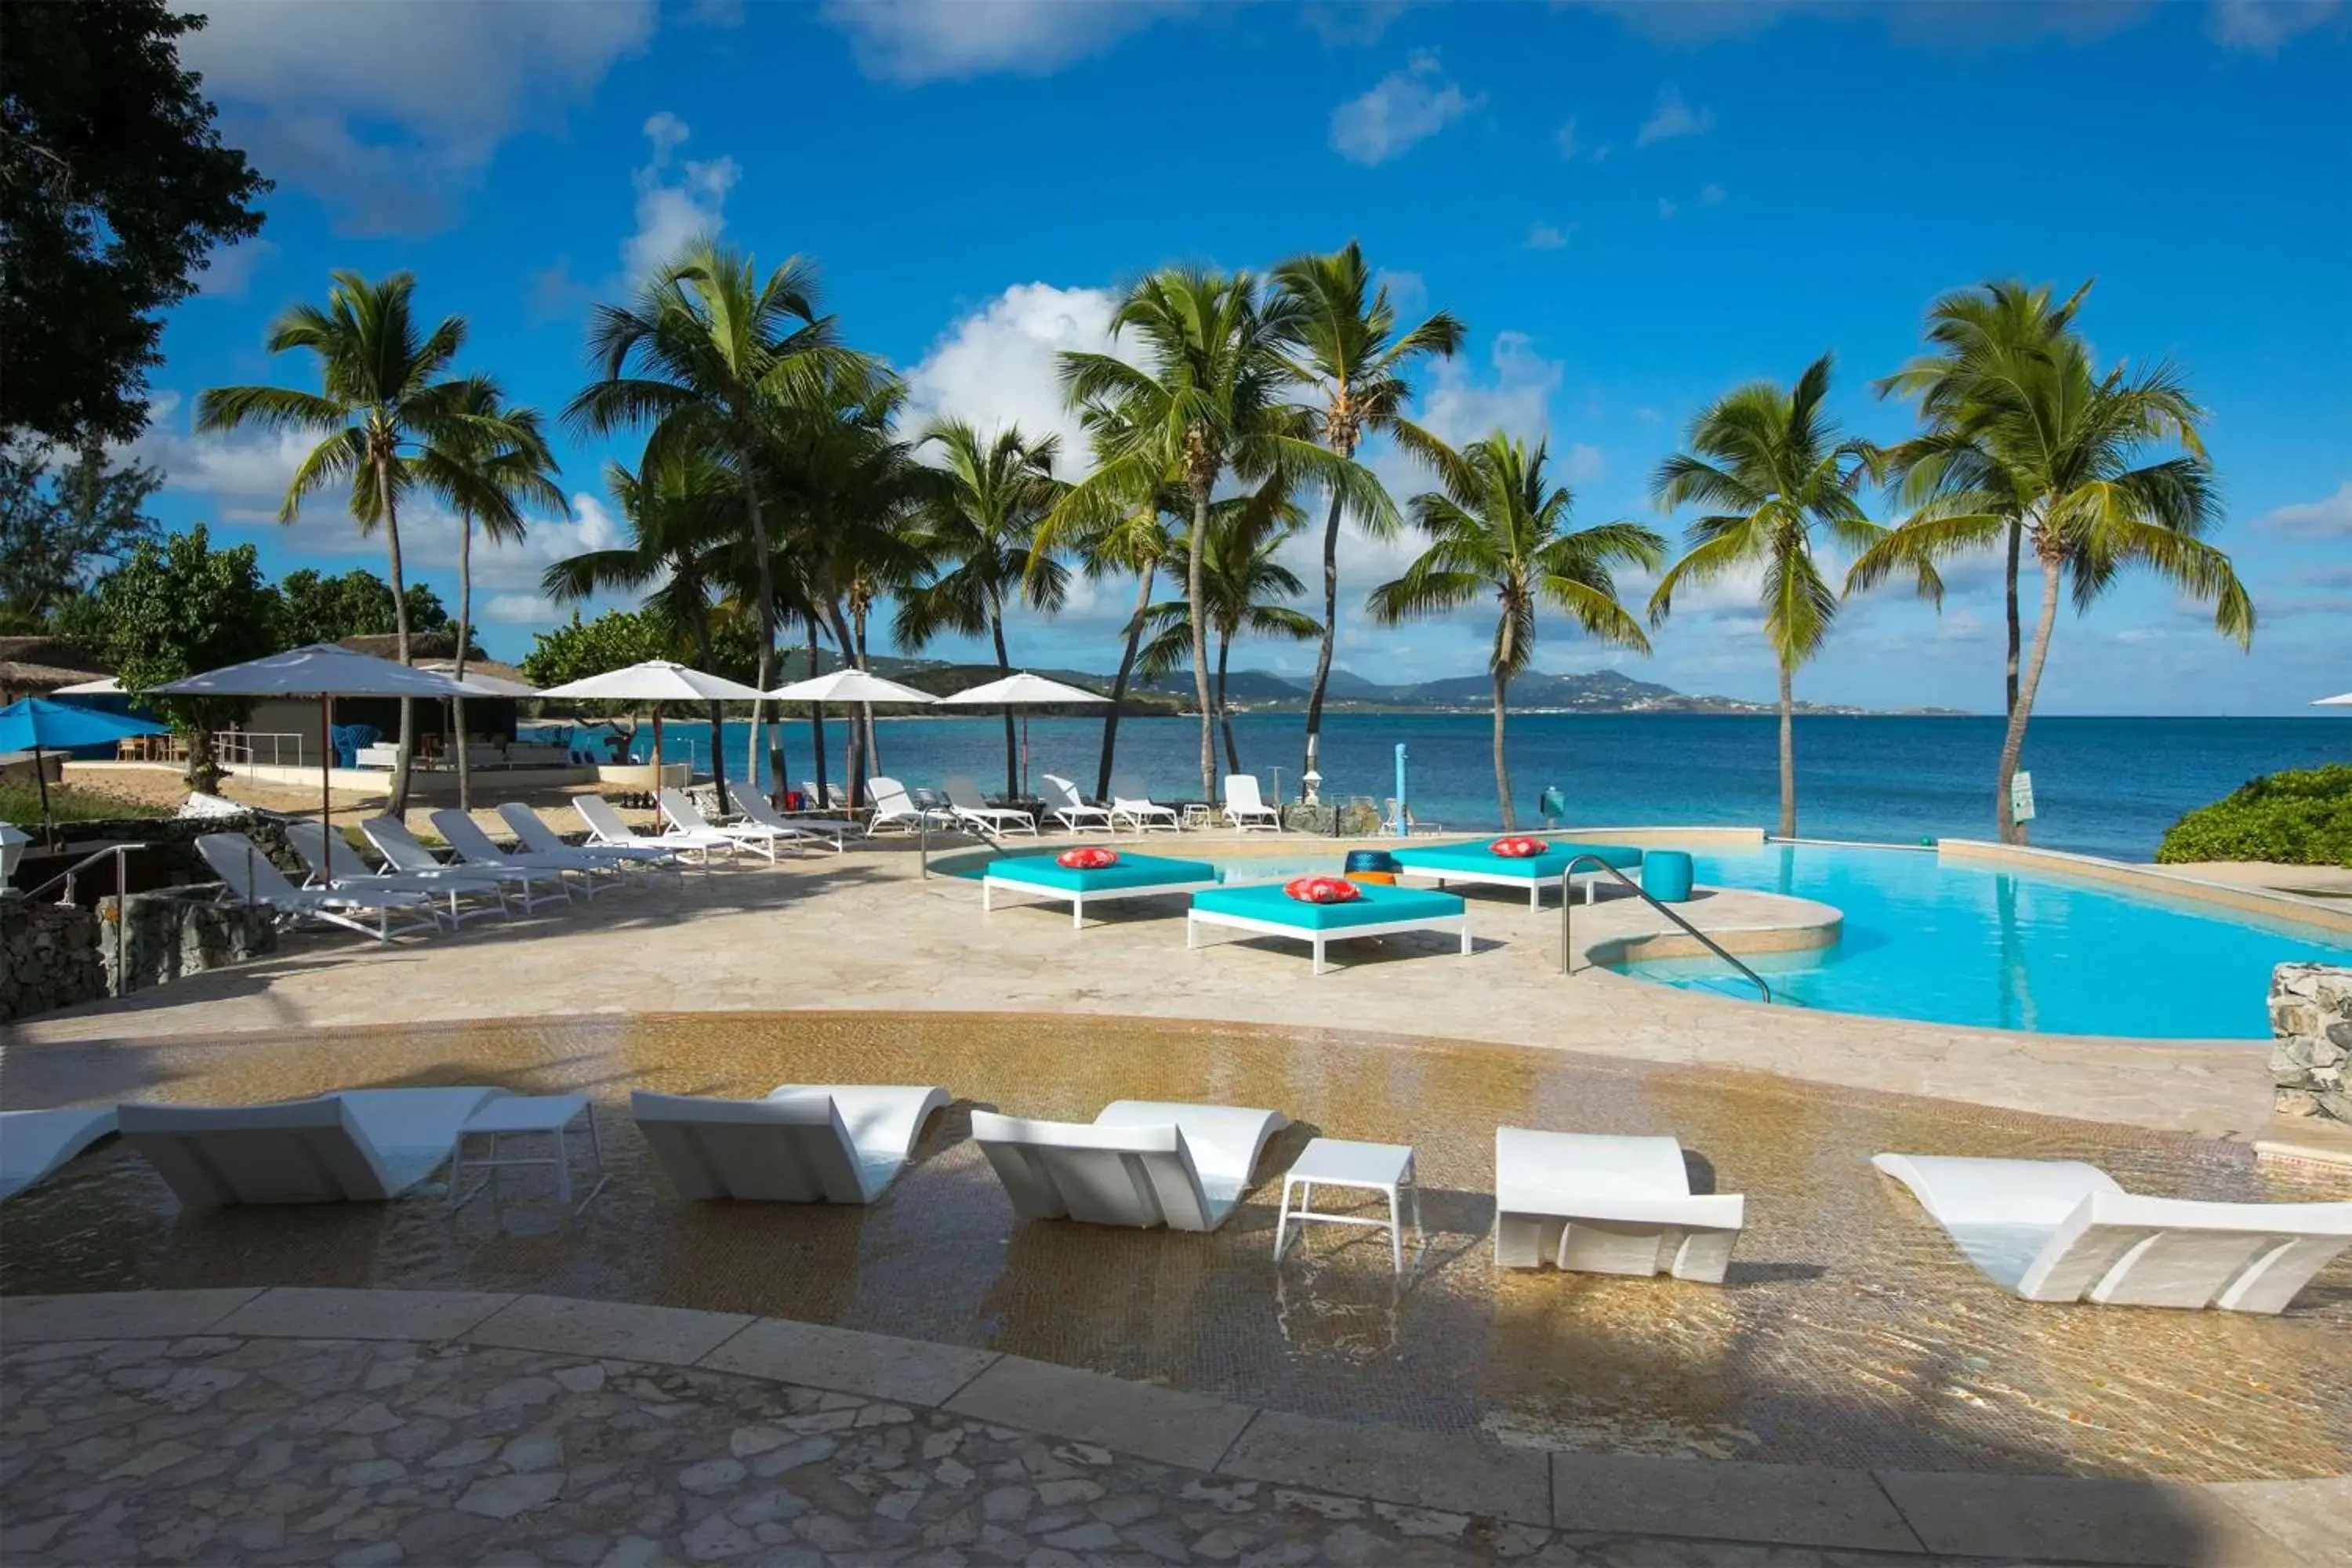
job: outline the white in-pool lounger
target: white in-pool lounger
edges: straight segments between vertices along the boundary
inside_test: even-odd
[[[950,1101],[945,1089],[927,1086],[784,1085],[757,1101],[677,1096],[639,1090],[632,1094],[632,1115],[682,1196],[697,1200],[727,1199],[773,1202],[870,1204],[906,1167],[925,1122]]]
[[[2031,1300],[2280,1312],[2317,1271],[2352,1244],[2352,1203],[2263,1204],[2175,1200],[2130,1194],[2099,1169],[2083,1162],[1996,1159],[1880,1153],[1872,1163],[1906,1186],[1972,1263],[2005,1289]]]
[[[428,1179],[451,1155],[463,1125],[484,1102],[505,1092],[493,1088],[456,1088],[350,1090],[299,1100],[244,1106],[124,1104],[117,1111],[121,1136],[155,1168],[184,1204],[191,1206],[389,1200]]]
[[[1247,1189],[1265,1142],[1288,1121],[1279,1110],[1121,1100],[1105,1108],[1092,1124],[1035,1121],[982,1111],[972,1112],[972,1134],[1005,1187],[1017,1216],[1027,1219],[1063,1218],[1112,1226],[1213,1231],[1224,1222]]]
[[[31,1110],[0,1113],[0,1202],[47,1178],[97,1141],[116,1131],[116,1112],[111,1110],[68,1109]]]
[[[1579,1134],[1498,1127],[1496,1139],[1496,1259],[1505,1268],[1538,1268],[1549,1262],[1564,1270],[1648,1276],[1665,1271],[1685,1281],[1720,1284],[1745,1219],[1743,1195],[1691,1194],[1681,1148],[1673,1137]]]

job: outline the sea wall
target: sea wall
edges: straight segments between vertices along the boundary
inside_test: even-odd
[[[0,897],[0,1023],[89,1001],[106,994],[106,974],[99,956],[99,918],[93,910],[72,906],[32,903],[20,898]]]
[[[2274,1037],[2270,1061],[2277,1112],[2292,1116],[2322,1118],[2352,1124],[2352,1086],[2347,1086],[2347,1067],[2352,1064],[2352,968],[2309,963],[2287,963],[2275,968],[2268,1000]]]

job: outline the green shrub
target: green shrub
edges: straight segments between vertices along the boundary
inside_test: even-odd
[[[2290,864],[2352,866],[2352,764],[2328,764],[2316,769],[2279,773],[2253,780],[2218,803],[2188,813],[2167,832],[2156,854],[2158,863],[2247,860]]]

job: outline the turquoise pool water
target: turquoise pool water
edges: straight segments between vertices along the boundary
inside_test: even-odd
[[[1841,942],[1827,950],[1750,958],[1782,1000],[1833,1011],[2040,1032],[2153,1038],[2268,1038],[2265,996],[2272,966],[2291,960],[2352,963],[2352,942],[2310,928],[2231,917],[2083,881],[1947,864],[1929,852],[1805,845],[1694,858],[1699,883],[1788,894],[1832,905],[1845,914]],[[1752,999],[1753,989],[1710,958],[1622,965],[1622,972],[1651,981]],[[1227,858],[1220,867],[1227,880],[1257,880],[1339,868],[1341,855]],[[956,867],[957,874],[978,876],[981,860]]]

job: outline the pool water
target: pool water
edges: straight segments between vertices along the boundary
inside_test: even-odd
[[[1808,846],[1694,858],[1699,883],[1781,893],[1829,904],[1845,914],[1842,940],[1830,949],[1748,959],[1784,999],[1827,1010],[2049,1033],[2204,1039],[2269,1037],[2266,999],[2272,967],[2294,960],[2352,963],[2352,943],[2315,929],[2225,916],[2087,882],[1950,864],[1927,852]],[[1719,962],[1674,959],[1620,966],[1640,978],[1753,997],[1752,987],[1727,984]]]

